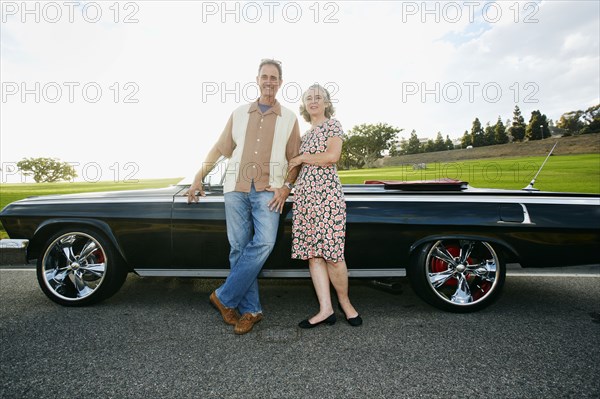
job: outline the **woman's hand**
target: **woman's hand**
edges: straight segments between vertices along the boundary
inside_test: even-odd
[[[304,155],[306,154],[301,154],[291,159],[288,163],[288,172],[298,166],[302,165],[304,162]]]

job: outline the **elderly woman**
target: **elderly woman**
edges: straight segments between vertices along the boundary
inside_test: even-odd
[[[330,282],[336,290],[340,308],[350,326],[358,326],[362,324],[362,319],[350,302],[348,295],[348,274],[344,256],[346,206],[341,185],[335,165],[341,155],[343,131],[339,122],[331,118],[334,112],[328,91],[320,85],[314,84],[303,95],[303,103],[300,108],[301,115],[313,126],[302,136],[300,155],[289,161],[290,168],[303,164],[295,185],[294,196],[292,238],[292,259],[309,260],[309,269],[320,306],[319,312],[310,318],[299,322],[299,328],[312,328],[321,324],[333,325],[336,321],[330,294]]]

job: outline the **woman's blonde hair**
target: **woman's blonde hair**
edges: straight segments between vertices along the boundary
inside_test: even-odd
[[[311,122],[310,114],[307,111],[304,102],[305,97],[308,92],[312,90],[317,90],[321,91],[324,95],[325,107],[325,118],[331,118],[335,114],[335,110],[331,102],[330,96],[329,92],[325,88],[318,84],[312,84],[302,95],[302,103],[300,106],[300,113],[307,122]]]

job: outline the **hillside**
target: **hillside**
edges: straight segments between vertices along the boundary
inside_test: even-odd
[[[591,154],[590,153],[600,154],[600,134],[591,134],[567,137],[551,138],[543,140],[498,145],[469,149],[459,149],[447,151],[428,153],[406,155],[397,157],[389,157],[379,160],[377,167],[397,166],[402,164],[448,162],[505,157],[540,156],[544,156],[548,154],[556,142],[559,142],[554,150],[553,155]]]

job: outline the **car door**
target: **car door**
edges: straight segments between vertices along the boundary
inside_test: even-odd
[[[183,195],[187,190],[187,186],[174,196],[173,201],[171,234],[172,244],[172,268],[179,269],[200,269],[229,270],[228,254],[229,248],[226,231],[224,199],[221,187],[214,188],[207,187],[205,197],[201,197],[197,203],[187,203],[187,196]]]

